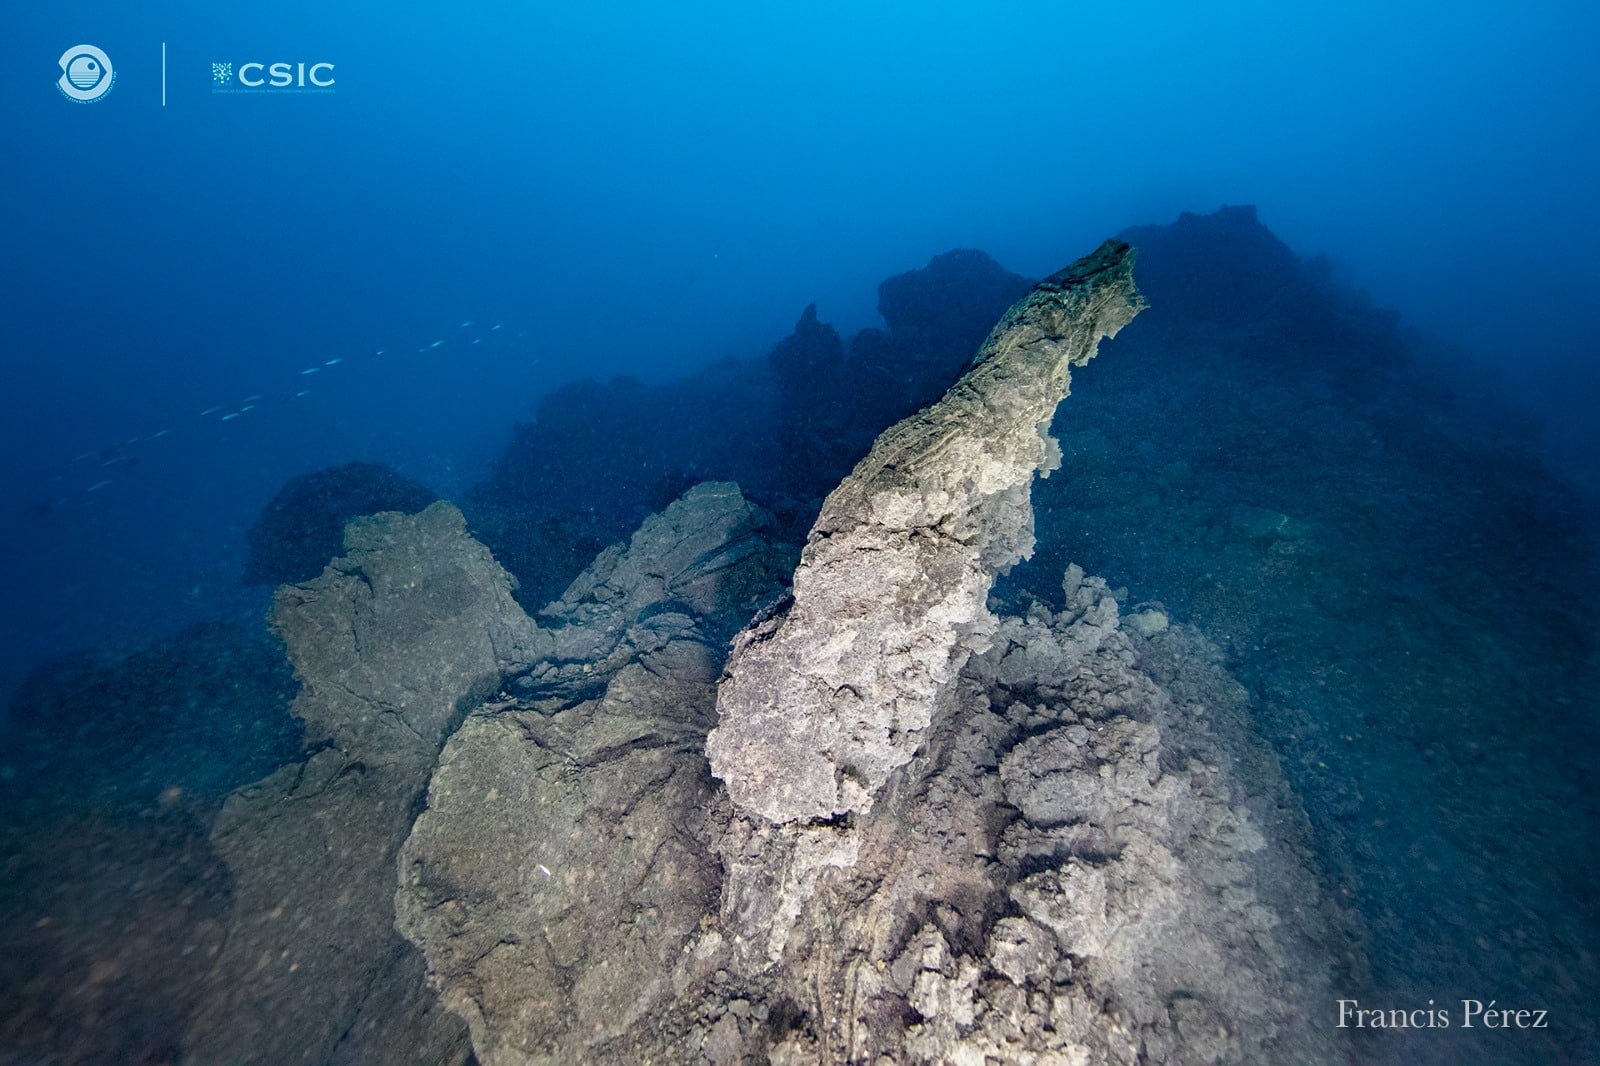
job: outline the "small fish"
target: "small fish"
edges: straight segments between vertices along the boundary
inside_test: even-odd
[[[380,349],[375,351],[375,355],[380,356],[384,355],[384,350]]]
[[[143,439],[139,436],[135,436],[130,438],[126,441],[126,445],[130,446],[138,443]]]
[[[503,328],[502,324],[496,323],[491,328],[492,331],[497,331]]]
[[[300,390],[293,395],[297,398],[304,397],[310,395],[310,390]]]
[[[252,394],[254,395],[248,396],[241,401],[241,404],[250,404],[263,399],[263,396],[259,394]]]
[[[221,421],[227,421],[235,419],[239,417],[239,412],[233,412],[224,415],[221,417]]]
[[[482,338],[474,338],[472,342],[474,344],[482,344]]]
[[[312,367],[303,370],[300,372],[302,376],[311,375],[319,372],[322,367]]]
[[[201,411],[199,416],[204,417],[216,413],[223,409],[219,406],[214,406]]]
[[[543,864],[538,864],[537,868],[544,877],[549,878],[553,876],[552,872],[548,867]]]
[[[168,436],[170,431],[166,429],[162,429],[152,434],[151,439],[159,439]]]
[[[112,480],[102,480],[87,487],[86,492],[94,492],[112,484]]]
[[[86,452],[75,456],[74,461],[85,461],[95,457],[95,453],[91,452]]]
[[[239,413],[243,413],[250,410],[254,409],[254,404],[246,404],[241,408]]]
[[[343,362],[342,357],[330,359],[322,365],[330,367],[337,365]]]
[[[469,319],[468,321],[464,321],[460,324],[460,328],[469,328],[473,324]]]
[[[444,342],[441,340],[436,340],[428,347],[431,349],[436,349],[442,346]]]

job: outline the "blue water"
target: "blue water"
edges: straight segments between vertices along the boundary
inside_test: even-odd
[[[1245,202],[1297,253],[1327,256],[1329,277],[1400,313],[1446,386],[1495,396],[1504,417],[1532,419],[1540,456],[1582,498],[1600,468],[1600,364],[1588,318],[1600,280],[1600,142],[1593,125],[1600,102],[1600,12],[1590,4],[1127,4],[731,3],[461,6],[351,2],[227,6],[90,1],[64,8],[16,7],[0,36],[0,228],[5,253],[1,302],[0,703],[50,655],[133,647],[205,620],[257,627],[270,590],[242,585],[247,529],[287,479],[349,460],[379,461],[447,497],[467,494],[554,389],[584,378],[674,382],[728,357],[764,354],[811,303],[845,338],[878,321],[876,284],[951,248],[982,248],[1014,273],[1042,277],[1121,229]],[[214,92],[213,63],[332,63],[332,92]],[[55,85],[64,48],[99,46],[116,67],[110,92],[90,104],[71,101]]]
[[[1252,202],[1294,248],[1325,253],[1415,324],[1506,368],[1509,382],[1570,413],[1573,381],[1593,383],[1582,309],[1600,274],[1586,237],[1597,232],[1594,13],[1585,5],[1544,5],[1531,13],[1495,5],[1281,5],[967,8],[947,5],[544,5],[463,13],[440,5],[292,4],[260,9],[91,3],[12,12],[0,54],[8,149],[1,210],[7,246],[4,543],[6,681],[42,653],[245,608],[234,586],[241,530],[285,477],[350,457],[384,460],[446,492],[474,480],[542,390],[575,376],[666,375],[772,342],[812,299],[842,329],[871,323],[875,282],[951,246],[980,246],[1018,272],[1040,275],[1111,230],[1225,202]],[[212,62],[333,61],[337,87],[329,96],[213,95]],[[102,101],[74,105],[54,85],[61,49],[88,41],[113,56],[117,82]],[[101,479],[72,457],[169,429],[87,502],[72,493]],[[276,405],[307,364],[342,356],[351,362],[291,410]],[[523,335],[489,349],[456,345],[461,321],[504,322]],[[196,421],[197,412],[259,393],[274,399],[228,425]],[[408,353],[441,337],[453,343],[434,358],[357,363],[377,348]]]

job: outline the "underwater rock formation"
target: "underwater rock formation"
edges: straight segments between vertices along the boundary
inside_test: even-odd
[[[604,384],[586,381],[563,386],[540,401],[536,422],[518,425],[513,442],[496,461],[488,479],[469,490],[463,504],[473,530],[520,581],[519,600],[532,612],[556,598],[607,546],[627,538],[646,517],[661,510],[694,484],[711,480],[736,481],[746,493],[763,481],[780,460],[770,444],[779,400],[770,365],[752,362],[719,364],[687,380],[648,386],[626,377]]]
[[[734,801],[778,824],[868,810],[888,775],[910,758],[934,717],[936,701],[973,651],[982,651],[995,622],[984,604],[996,574],[1032,552],[1030,489],[1034,475],[1059,466],[1060,451],[1045,430],[1070,386],[1071,368],[1089,362],[1101,337],[1114,336],[1143,307],[1131,280],[1132,249],[1110,241],[1094,254],[1036,286],[998,323],[962,379],[936,404],[885,432],[859,466],[825,501],[794,576],[792,606],[739,641],[718,696],[718,726],[708,739],[707,754]]]
[[[271,616],[302,685],[292,708],[320,749],[232,796],[214,825],[211,842],[234,876],[233,914],[212,972],[212,994],[197,1010],[184,1047],[186,1057],[205,1062],[264,1061],[280,1062],[463,1061],[468,1053],[460,1022],[441,1009],[425,982],[422,959],[393,929],[394,860],[411,824],[440,746],[463,712],[496,690],[503,673],[533,656],[540,633],[511,598],[511,579],[467,533],[461,513],[438,502],[415,516],[387,513],[351,522],[345,534],[346,552],[313,581],[278,589]]]
[[[512,599],[512,580],[448,505],[353,522],[346,554],[314,580],[280,590],[273,617],[302,685],[294,708],[315,750],[297,755],[289,673],[272,642],[208,629],[144,653],[55,668],[14,712],[0,790],[10,812],[0,902],[15,948],[0,965],[0,1047],[20,1061],[774,1062],[1441,1061],[1591,1058],[1593,834],[1584,664],[1593,656],[1592,549],[1509,421],[1449,409],[1392,324],[1297,260],[1243,208],[1140,232],[1140,287],[1156,303],[1081,375],[1058,425],[1064,469],[1027,490],[1051,405],[995,348],[937,406],[886,434],[852,476],[842,469],[800,561],[798,463],[780,453],[826,422],[866,453],[888,403],[934,400],[957,375],[952,341],[981,303],[936,313],[991,272],[993,299],[1012,278],[973,253],[941,259],[882,291],[891,332],[865,330],[845,346],[811,313],[773,354],[670,385],[589,385],[565,394],[494,483],[505,522],[549,523],[520,543],[541,583],[532,620]],[[1345,1047],[1330,1007],[1340,995],[1405,1003],[1488,988],[1552,1010],[1547,1032],[1374,1034]],[[782,362],[791,385],[817,385],[778,433]],[[721,463],[754,480],[683,488]],[[1030,503],[1038,551],[989,590],[989,578],[1028,548]],[[818,480],[849,451],[814,453]],[[1114,592],[1069,559],[1133,586]],[[951,413],[997,390],[1008,402]]]
[[[1497,1035],[1478,1029],[1378,1033],[1363,1056],[1386,1061],[1593,1060],[1600,1033],[1588,1004],[1600,982],[1600,919],[1591,872],[1599,867],[1600,738],[1596,738],[1596,554],[1580,498],[1539,463],[1531,430],[1492,381],[1472,392],[1473,366],[1458,353],[1432,351],[1366,298],[1332,283],[1323,265],[1300,260],[1245,207],[1123,233],[1139,250],[1139,285],[1152,304],[1082,376],[1057,428],[1068,456],[1062,471],[1034,489],[1038,552],[999,584],[997,597],[1053,599],[1069,560],[1130,585],[1133,600],[1156,599],[1226,650],[1230,670],[1253,694],[1256,726],[1281,753],[1284,771],[1309,814],[1330,886],[1364,913],[1373,983],[1349,992],[1367,1002],[1456,1002],[1490,986],[1501,1001],[1538,1002],[1567,1018],[1559,1027]]]
[[[952,381],[989,333],[1000,313],[1025,295],[1033,283],[1006,270],[984,252],[972,249],[956,249],[933,257],[925,267],[888,278],[879,285],[878,310],[897,346],[942,369]]]
[[[848,375],[843,344],[835,328],[819,322],[815,304],[807,306],[793,332],[773,349],[768,358],[777,384],[779,399],[774,443],[785,458],[786,488],[798,496],[823,495],[837,482],[837,471],[855,461],[858,434],[852,432],[849,406],[838,402]]]
[[[430,489],[401,475],[382,463],[352,462],[292,479],[277,492],[247,533],[248,553],[243,576],[245,584],[279,585],[311,580],[340,552],[345,525],[352,518],[389,511],[417,513],[439,498]]]
[[[938,404],[888,431],[826,502],[801,560],[788,613],[756,623],[737,640],[718,693],[718,726],[706,743],[711,766],[737,807],[717,848],[727,871],[717,923],[687,953],[726,959],[723,980],[760,1011],[720,1011],[717,979],[679,1046],[720,1062],[751,1054],[776,1062],[853,1061],[1290,1061],[1339,1057],[1339,1042],[1313,1019],[1340,977],[1361,967],[1341,953],[1343,918],[1322,898],[1295,806],[1269,753],[1249,735],[1245,694],[1211,663],[1216,653],[1154,608],[1136,613],[1125,630],[1106,584],[1069,567],[1061,616],[1037,605],[1025,618],[994,619],[984,603],[994,574],[1031,550],[1030,481],[1058,456],[1044,431],[1078,366],[1143,307],[1130,279],[1131,250],[1114,242],[1035,289],[1000,321],[969,371]]]
[[[725,984],[791,1020],[783,1032],[705,1006],[681,1044],[717,1061],[708,1050],[736,1032],[741,1051],[776,1063],[849,1062],[1256,1062],[1340,1061],[1349,1054],[1339,1034],[1319,1019],[1343,979],[1361,966],[1343,950],[1344,919],[1319,892],[1304,819],[1269,750],[1251,733],[1247,695],[1219,666],[1216,650],[1189,628],[1170,626],[1149,639],[1122,617],[1106,584],[1072,567],[1065,581],[1068,607],[1001,619],[990,650],[970,660],[915,757],[892,776],[877,805],[851,828],[850,862],[819,863],[772,847],[794,827],[759,828],[732,857],[728,881],[746,902],[789,896],[791,929],[775,966],[739,972]],[[773,915],[758,908],[724,908],[720,938],[766,938]],[[794,879],[809,866],[810,890],[794,893]]]
[[[774,574],[787,574],[791,554],[772,544],[773,516],[746,500],[736,484],[711,482],[695,486],[660,513],[649,517],[625,544],[619,543],[603,551],[561,596],[538,614],[553,648],[512,680],[511,690],[546,709],[595,696],[616,669],[647,656],[688,622],[703,632],[705,642],[719,648],[746,622],[755,606],[776,596],[780,583]]]
[[[480,1062],[577,1061],[674,1002],[673,968],[717,896],[720,874],[709,847],[716,797],[701,752],[727,637],[781,584],[784,560],[763,541],[773,523],[731,484],[699,485],[641,527],[628,544],[610,548],[541,617],[556,647],[510,685],[521,698],[492,701],[474,710],[446,746],[429,788],[428,801],[401,853],[397,927],[422,949],[443,1001],[470,1024]]]
[[[776,589],[779,557],[760,546],[772,524],[730,485],[700,485],[606,554],[539,617],[555,648],[468,716],[446,746],[399,864],[398,927],[423,950],[444,1002],[469,1023],[475,1055],[488,1066],[554,1061],[869,1062],[1310,1060],[1343,1053],[1313,1020],[1340,976],[1360,969],[1340,952],[1341,916],[1322,899],[1304,844],[1304,821],[1271,756],[1248,732],[1248,701],[1203,640],[1152,605],[1123,619],[1105,583],[1068,569],[1065,611],[993,619],[983,603],[993,573],[1029,547],[1027,482],[1054,456],[1042,432],[1076,365],[1139,310],[1126,246],[1111,244],[1024,298],[946,400],[889,433],[829,500],[795,578],[795,604],[765,611],[741,634],[718,682],[726,636]],[[862,689],[901,699],[899,722],[926,715],[915,734],[858,722],[853,737],[824,731],[820,706],[798,737],[753,714],[752,693],[766,692],[781,713],[791,695],[770,661],[751,653],[767,641],[800,665],[841,662],[863,619],[903,636],[864,651]],[[872,791],[841,791],[831,776],[800,805],[787,766],[834,759],[877,768]],[[908,540],[927,551],[900,566],[874,559]],[[826,613],[812,597],[847,586],[853,600]],[[786,813],[816,822],[772,824]]]

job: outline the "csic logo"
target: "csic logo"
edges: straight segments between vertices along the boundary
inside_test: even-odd
[[[251,61],[236,66],[232,62],[212,63],[213,93],[263,93],[270,92],[329,93],[335,91],[334,63],[281,62],[265,63]]]
[[[65,51],[57,62],[63,72],[57,83],[59,89],[68,99],[81,103],[92,103],[101,99],[110,91],[116,75],[109,58],[103,50],[91,45],[78,45]]]

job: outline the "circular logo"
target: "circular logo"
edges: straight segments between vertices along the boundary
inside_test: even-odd
[[[111,62],[104,51],[92,45],[79,45],[65,51],[58,61],[62,74],[57,84],[61,92],[71,100],[86,103],[99,100],[111,90],[115,75]]]

